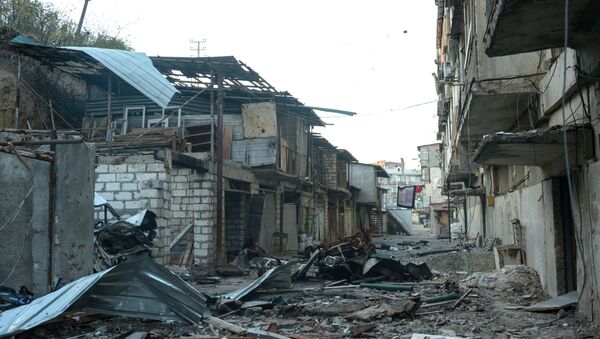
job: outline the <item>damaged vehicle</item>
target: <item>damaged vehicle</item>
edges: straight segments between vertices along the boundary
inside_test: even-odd
[[[133,216],[124,220],[118,215],[110,205],[105,200],[103,204],[95,205],[103,207],[105,212],[105,220],[95,224],[94,229],[94,247],[96,256],[94,266],[95,271],[98,272],[123,262],[133,255],[144,253],[151,253],[152,242],[156,236],[157,232],[156,214],[149,210],[144,210]],[[117,220],[109,222],[106,217],[106,210],[110,211]],[[96,197],[95,204],[99,200]]]

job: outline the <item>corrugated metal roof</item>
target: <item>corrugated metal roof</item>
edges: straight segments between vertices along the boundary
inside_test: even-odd
[[[145,53],[125,51],[121,50],[86,47],[63,47],[67,49],[82,51],[102,64],[133,87],[162,107],[167,107],[173,95],[179,91],[154,67],[151,60]]]
[[[20,35],[11,40],[12,45],[34,58],[38,58],[66,71],[85,78],[90,76],[98,83],[98,76],[105,76],[102,68],[110,71],[161,107],[167,107],[172,97],[178,90],[156,69],[148,56],[144,53],[120,50],[88,47],[57,47],[43,45],[27,37]]]
[[[36,299],[31,303],[0,313],[0,337],[12,335],[31,329],[57,317],[67,311],[81,310],[95,313],[134,317],[146,319],[186,321],[197,324],[209,313],[207,302],[208,297],[195,289],[163,266],[156,263],[147,255],[140,255],[110,269],[82,278],[70,283],[58,290]]]

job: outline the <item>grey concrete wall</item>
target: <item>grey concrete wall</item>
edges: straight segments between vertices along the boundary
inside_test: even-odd
[[[45,292],[47,283],[48,236],[41,228],[47,228],[48,222],[48,183],[50,168],[50,163],[39,160],[24,158],[31,172],[19,161],[15,155],[7,153],[0,153],[0,188],[0,228],[0,236],[3,241],[0,251],[0,255],[3,259],[0,263],[0,282],[12,287],[27,286],[36,294]],[[34,261],[38,266],[39,273],[43,276],[43,280],[34,279]],[[34,255],[34,244],[38,246]],[[34,208],[38,203],[41,208]]]
[[[350,185],[360,189],[356,197],[356,203],[367,203],[372,204],[377,203],[377,192],[375,171],[373,166],[363,164],[353,163],[349,165],[349,177]]]
[[[479,196],[469,196],[466,198],[467,208],[467,231],[469,237],[475,237],[478,233],[482,238],[484,234],[483,226],[484,226],[482,211],[482,205],[481,200]],[[463,210],[461,210],[459,214],[459,220],[465,225],[464,221]]]
[[[560,253],[562,244],[558,243],[557,232],[561,232],[562,224],[556,222],[554,214],[554,205],[553,180],[546,180],[540,183],[509,193],[495,197],[495,206],[486,208],[487,238],[495,237],[499,238],[503,244],[514,244],[513,229],[510,220],[519,218],[522,228],[522,245],[525,252],[525,260],[527,265],[535,269],[538,273],[544,290],[551,296],[555,296],[561,293],[561,283],[563,276],[559,271],[563,265]]]
[[[54,284],[61,277],[65,283],[93,273],[93,234],[94,214],[93,199],[95,150],[92,145],[81,143],[79,144],[56,145],[55,167],[56,171],[56,186],[52,251],[53,249],[52,271]]]
[[[580,201],[575,210],[575,220],[577,221],[576,240],[580,243],[581,247],[577,249],[577,279],[578,291],[581,296],[580,311],[590,320],[596,323],[600,323],[600,298],[596,295],[600,289],[598,282],[600,279],[600,271],[597,266],[600,261],[600,180],[597,179],[600,175],[600,162],[595,162],[576,175],[574,181],[576,198]],[[585,287],[584,284],[584,274],[585,276]]]
[[[30,172],[13,154],[0,153],[0,188],[0,213],[1,227],[15,215],[22,201],[25,201],[13,223],[7,224],[0,232],[3,242],[0,251],[3,259],[0,263],[0,281],[11,287],[27,286],[38,296],[47,292],[61,278],[67,282],[92,273],[93,251],[92,245],[93,233],[93,172],[94,150],[85,144],[71,144],[69,145],[57,145],[55,160],[56,180],[52,191],[52,163],[35,159],[23,158],[31,170]],[[55,204],[54,211],[51,207],[51,194]],[[24,200],[31,187],[30,197]],[[50,220],[51,209],[55,219]],[[52,237],[48,232],[53,229]]]

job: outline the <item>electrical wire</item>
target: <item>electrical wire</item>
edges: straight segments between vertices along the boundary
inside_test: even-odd
[[[0,232],[6,227],[12,224],[16,219],[23,207],[27,199],[31,194],[33,189],[33,184],[29,189],[25,196],[15,210],[14,214],[13,214],[12,218],[5,222],[0,228]]]
[[[576,210],[573,205],[574,200],[573,185],[571,174],[568,148],[567,123],[565,111],[566,101],[566,88],[567,66],[567,53],[569,33],[568,25],[569,21],[569,0],[565,0],[564,13],[564,39],[563,62],[563,80],[561,104],[561,108],[563,124],[563,147],[568,190],[570,201],[569,205],[571,212],[571,216],[575,230],[577,244],[577,248],[579,251],[579,256],[582,260],[583,274],[583,280],[581,289],[582,293],[579,293],[576,308],[576,312],[579,312],[581,305],[581,299],[587,283],[587,269],[583,249],[581,229],[581,224],[578,225],[575,215]],[[576,329],[572,328],[576,337],[577,337]]]
[[[21,261],[23,257],[25,248],[25,244],[28,242],[24,240],[22,242],[21,248],[19,252],[19,256],[15,262],[9,273],[5,279],[0,283],[0,287],[1,286],[5,285],[7,281],[11,278],[14,272]],[[24,239],[28,239],[33,232],[32,233],[33,223],[33,216],[30,221],[28,231],[24,238]]]
[[[398,108],[394,108],[383,111],[370,113],[360,114],[359,114],[354,117],[361,117],[377,115],[389,113],[406,110],[416,107],[430,104],[438,102],[438,98],[434,100],[428,101],[415,104],[403,107]],[[322,118],[332,119],[337,118],[348,118],[351,116],[340,115],[337,115],[333,116],[319,116]]]

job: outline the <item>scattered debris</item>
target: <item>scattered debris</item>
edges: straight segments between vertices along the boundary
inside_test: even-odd
[[[94,233],[94,237],[96,259],[94,263],[94,268],[96,272],[101,271],[125,261],[133,255],[138,255],[142,253],[150,253],[150,248],[157,233],[156,214],[148,210],[144,210],[139,213],[125,220],[119,220],[105,224],[97,224]]]
[[[532,268],[522,265],[509,265],[499,270],[491,272],[476,272],[465,279],[459,282],[460,287],[465,289],[474,287],[479,288],[489,289],[501,292],[510,292],[514,295],[521,295],[525,293],[530,293],[536,295],[540,295],[542,290],[538,273]]]
[[[20,287],[18,292],[12,288],[4,285],[0,285],[0,310],[4,310],[18,306],[25,305],[29,303],[33,300],[33,293],[28,289],[24,286]]]
[[[79,279],[66,285],[58,290],[36,299],[28,304],[0,313],[0,336],[13,335],[32,328],[55,318],[68,311],[81,311],[102,314],[168,321],[187,321],[191,323],[197,323],[210,313],[207,304],[209,297],[197,291],[164,267],[156,263],[147,255],[138,255],[115,267]]]
[[[264,290],[269,289],[289,289],[291,286],[291,269],[294,262],[287,262],[287,263],[274,267],[263,274],[257,279],[247,286],[243,288],[224,295],[224,298],[232,300],[241,300],[259,288]]]
[[[578,301],[578,295],[577,291],[574,291],[546,300],[524,308],[526,311],[541,312],[556,311],[562,309],[568,308],[576,305]]]

